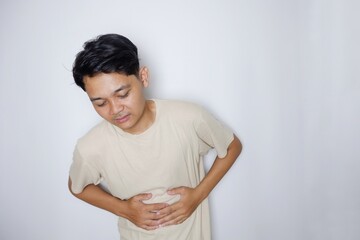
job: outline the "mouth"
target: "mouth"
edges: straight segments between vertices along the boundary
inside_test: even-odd
[[[121,116],[114,118],[114,121],[119,124],[123,123],[129,120],[130,116],[130,114],[125,114],[127,115]]]

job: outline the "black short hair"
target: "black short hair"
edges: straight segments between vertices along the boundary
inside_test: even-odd
[[[139,71],[139,61],[137,47],[127,38],[121,35],[115,34],[105,34],[97,37],[84,43],[83,47],[84,49],[77,54],[74,62],[72,71],[75,83],[85,91],[85,85],[83,79],[84,76],[88,76],[92,77],[98,73],[111,73],[116,72],[128,75],[138,75]]]

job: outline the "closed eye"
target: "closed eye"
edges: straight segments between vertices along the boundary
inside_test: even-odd
[[[118,97],[122,99],[128,97],[128,96],[130,92],[130,90],[128,91],[124,94],[122,95],[118,95]]]
[[[101,107],[105,106],[106,102],[104,100],[104,102],[100,104],[96,104],[97,107]]]

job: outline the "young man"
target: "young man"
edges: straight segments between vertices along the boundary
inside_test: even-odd
[[[76,84],[86,92],[96,111],[105,120],[97,125],[78,141],[74,153],[73,162],[70,169],[69,186],[71,192],[77,197],[95,206],[111,212],[120,217],[118,223],[121,239],[153,239],[206,240],[211,239],[210,221],[207,197],[232,165],[240,153],[242,146],[237,137],[227,128],[201,107],[191,103],[167,100],[145,99],[143,91],[149,84],[147,67],[139,67],[137,48],[131,41],[121,35],[107,34],[86,42],[82,51],[78,53],[73,68],[73,74]],[[215,148],[218,155],[208,173],[205,174],[202,158],[210,148]],[[106,191],[98,185],[104,179],[109,190]]]

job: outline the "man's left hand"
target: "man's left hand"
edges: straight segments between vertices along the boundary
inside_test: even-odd
[[[167,212],[169,214],[158,221],[161,228],[166,226],[180,224],[186,220],[195,210],[202,201],[201,197],[195,189],[187,187],[180,187],[168,190],[168,195],[180,195],[180,200],[177,202],[159,211],[159,215],[163,212]]]

